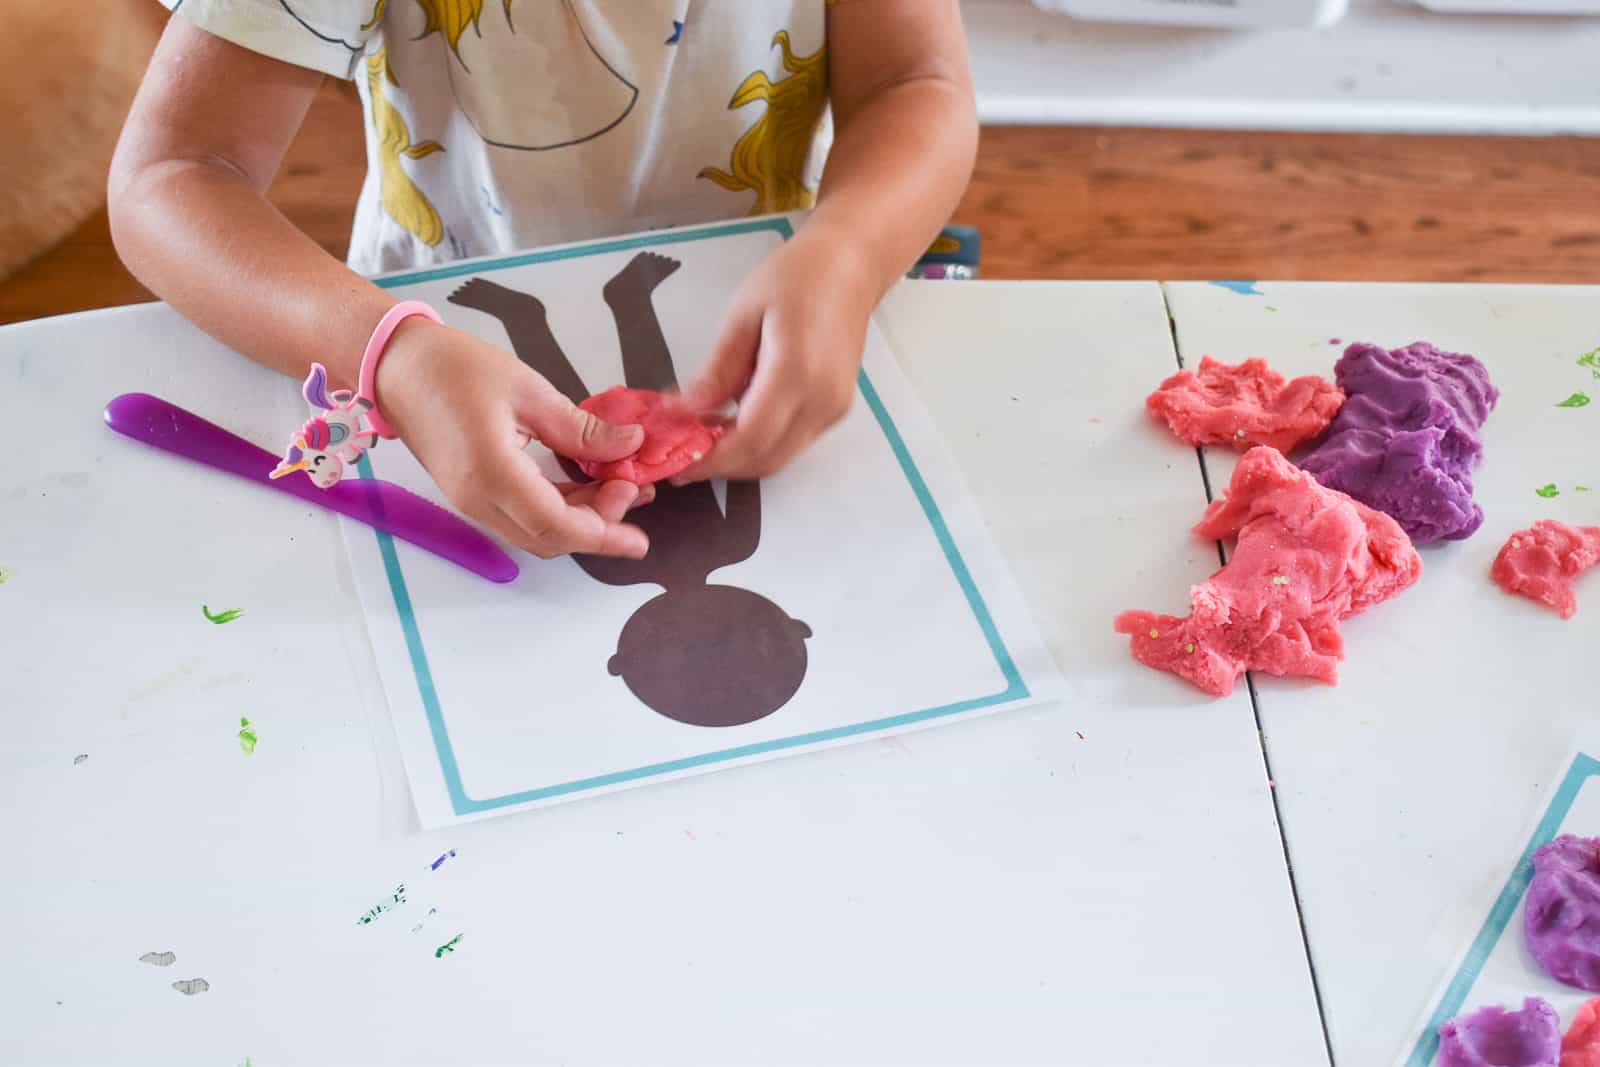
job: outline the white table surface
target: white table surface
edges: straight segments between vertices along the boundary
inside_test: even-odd
[[[335,519],[110,434],[98,412],[118,392],[153,391],[270,446],[301,412],[293,385],[226,352],[154,304],[0,328],[0,565],[11,574],[0,588],[0,816],[11,858],[0,884],[9,964],[0,969],[0,1063],[44,1063],[820,1063],[1324,1064],[1326,1051],[1248,694],[1216,702],[1135,665],[1110,623],[1119,608],[1160,605],[1215,568],[1214,549],[1182,535],[1205,502],[1195,459],[1144,420],[1140,399],[1175,363],[1159,288],[1153,283],[911,284],[892,293],[880,320],[944,433],[1075,692],[1070,702],[431,833],[418,831]],[[409,904],[365,927],[355,919],[404,880]],[[240,714],[257,725],[259,748],[245,757],[234,739]],[[200,604],[246,611],[226,627],[205,622]],[[170,982],[205,976],[211,990],[186,998]],[[427,950],[460,931],[464,941],[442,960]],[[149,951],[176,952],[169,969],[138,962]],[[433,904],[441,912],[416,936],[408,928]],[[459,853],[436,873],[426,866],[447,847]]]
[[[1337,1063],[1344,1067],[1391,1064],[1459,951],[1472,939],[1525,843],[1528,825],[1581,728],[1600,724],[1600,699],[1591,680],[1600,639],[1600,574],[1578,579],[1579,613],[1568,622],[1530,601],[1504,594],[1488,578],[1492,559],[1512,533],[1544,517],[1576,524],[1600,524],[1600,403],[1571,410],[1553,406],[1578,390],[1600,400],[1600,383],[1575,359],[1600,345],[1600,290],[1582,287],[1261,283],[1261,296],[1245,296],[1204,282],[1166,285],[1181,352],[1191,366],[1205,353],[1227,361],[1262,355],[1284,374],[1331,373],[1345,342],[1367,341],[1393,347],[1421,339],[1481,358],[1502,395],[1484,430],[1485,461],[1475,474],[1476,498],[1486,510],[1485,524],[1470,540],[1421,548],[1425,569],[1419,585],[1343,626],[1348,651],[1337,688],[1256,676],[1256,696]],[[1206,450],[1211,484],[1220,493],[1232,472],[1234,453]],[[1562,495],[1543,500],[1533,490],[1557,482]]]

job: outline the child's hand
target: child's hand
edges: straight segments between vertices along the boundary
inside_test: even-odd
[[[741,286],[726,317],[709,366],[684,392],[684,402],[697,412],[712,412],[737,396],[740,400],[735,422],[706,460],[684,472],[674,482],[694,481],[712,477],[759,478],[775,473],[847,413],[854,397],[868,322],[876,291],[837,244],[816,232],[803,230],[774,253]]]
[[[650,501],[654,492],[621,481],[578,485],[550,483],[524,449],[531,438],[570,458],[606,461],[622,458],[642,445],[642,427],[613,427],[576,407],[546,381],[507,352],[465,333],[415,317],[403,321],[380,364],[376,388],[381,410],[447,496],[461,510],[521,548],[545,559],[573,552],[641,558],[647,553],[648,539],[640,528],[620,521],[630,508]]]

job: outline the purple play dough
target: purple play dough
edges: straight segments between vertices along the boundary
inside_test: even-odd
[[[1440,1045],[1435,1067],[1558,1067],[1561,1039],[1560,1017],[1554,1008],[1541,998],[1528,997],[1520,1011],[1512,1011],[1500,1006],[1487,1007],[1444,1023],[1440,1028]]]
[[[1472,498],[1471,468],[1481,460],[1483,449],[1479,431],[1498,397],[1483,364],[1470,355],[1445,352],[1424,341],[1391,351],[1372,344],[1352,343],[1336,364],[1336,380],[1348,399],[1321,440],[1299,463],[1322,483],[1396,519],[1416,544],[1466,538],[1482,524],[1483,512]]]
[[[1533,857],[1535,872],[1526,895],[1524,932],[1528,948],[1540,965],[1553,977],[1569,985],[1591,991],[1600,991],[1600,838],[1587,839],[1565,834],[1538,850]]]

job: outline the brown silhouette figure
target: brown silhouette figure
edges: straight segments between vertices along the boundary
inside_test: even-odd
[[[809,628],[767,598],[735,586],[707,584],[712,571],[748,559],[759,546],[761,521],[760,483],[729,482],[724,515],[708,482],[678,487],[658,484],[656,499],[629,517],[650,536],[651,549],[643,561],[579,555],[573,558],[588,575],[607,585],[658,584],[665,591],[640,607],[625,624],[609,667],[646,706],[676,721],[699,726],[737,726],[767,717],[791,700],[806,675]],[[635,256],[602,290],[618,331],[627,387],[663,391],[676,388],[675,370],[652,303],[653,290],[681,265],[676,261],[648,251]],[[544,305],[537,298],[481,278],[468,279],[448,300],[499,318],[518,357],[577,404],[590,394],[550,331]],[[562,469],[576,481],[588,480],[576,464],[562,457]]]

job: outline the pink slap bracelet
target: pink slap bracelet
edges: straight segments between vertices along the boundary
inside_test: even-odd
[[[439,556],[495,583],[515,581],[519,572],[516,562],[486,535],[456,515],[395,484],[378,479],[352,478],[324,490],[305,479],[272,480],[268,473],[277,457],[248,441],[176,405],[148,394],[134,393],[117,397],[105,408],[104,419],[111,429],[135,440],[231,474],[312,505],[322,507],[377,528]]]
[[[405,319],[414,316],[423,317],[437,323],[443,322],[437,312],[428,304],[418,301],[404,301],[393,306],[384,315],[374,329],[364,351],[359,373],[357,395],[373,404],[365,413],[368,426],[384,439],[393,439],[397,436],[380,412],[377,403],[375,381],[378,365],[394,332]]]

